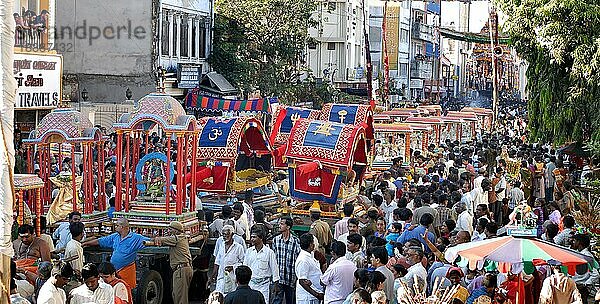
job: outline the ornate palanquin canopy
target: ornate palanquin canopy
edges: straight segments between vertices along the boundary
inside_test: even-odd
[[[89,118],[84,115],[80,112],[71,108],[57,108],[52,111],[43,118],[37,128],[30,134],[29,139],[25,139],[24,142],[33,144],[45,142],[47,143],[54,142],[66,142],[73,143],[98,140],[102,139],[102,134],[98,128],[94,128]]]
[[[229,161],[235,161],[240,152],[255,152],[260,155],[270,153],[271,148],[261,123],[257,119],[250,117],[235,117],[231,118],[209,117],[198,120],[198,126],[200,133],[198,147],[198,160]]]
[[[115,129],[137,129],[150,130],[155,124],[159,124],[165,131],[192,130],[195,126],[195,117],[190,115],[186,115],[185,111],[180,103],[175,99],[169,95],[161,93],[153,93],[145,96],[135,103],[132,113],[126,113],[121,116],[118,122],[114,125]]]
[[[326,121],[299,119],[292,129],[290,136],[286,153],[286,157],[290,159],[296,159],[306,161],[319,161],[321,164],[344,168],[351,168],[355,161],[362,162],[366,162],[365,129],[360,125],[353,125],[337,123]],[[362,145],[358,144],[363,139]]]

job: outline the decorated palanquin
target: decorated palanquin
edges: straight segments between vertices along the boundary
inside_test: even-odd
[[[114,126],[117,136],[116,154],[117,160],[117,177],[125,176],[116,180],[116,188],[125,190],[123,195],[116,195],[113,221],[122,216],[128,219],[131,227],[139,233],[149,236],[160,236],[167,235],[170,222],[175,221],[181,222],[192,242],[199,240],[205,235],[204,222],[199,222],[196,213],[196,196],[193,190],[189,191],[187,185],[191,185],[191,190],[195,187],[196,166],[191,165],[196,161],[197,144],[199,132],[195,117],[186,114],[181,104],[171,96],[163,93],[153,93],[145,96],[135,103],[133,112],[123,114]],[[149,140],[149,134],[156,132],[162,140],[155,145]]]
[[[398,109],[393,109],[388,111],[384,111],[378,114],[389,116],[392,122],[404,122],[408,117],[419,116],[420,114],[419,110],[415,108],[396,108]]]
[[[440,144],[441,135],[441,131],[444,124],[444,122],[438,117],[429,116],[431,117],[410,117],[405,120],[405,122],[412,126],[415,125],[427,125],[431,127],[434,132],[423,137],[421,148],[423,151],[427,151],[427,147],[432,144],[436,146]]]
[[[33,175],[35,165],[39,165],[39,176],[43,183],[43,187],[40,191],[41,210],[36,210],[42,213],[48,208],[47,221],[51,225],[59,221],[66,220],[68,214],[74,210],[82,212],[82,219],[88,235],[96,235],[102,232],[103,223],[107,222],[104,160],[104,147],[106,140],[99,129],[94,127],[88,117],[73,109],[61,107],[53,110],[43,118],[38,126],[30,135],[28,139],[23,140],[27,155],[27,172]],[[59,191],[56,197],[52,199],[52,193],[55,188]],[[95,175],[83,173],[96,171]],[[79,165],[83,166],[83,171],[79,172]],[[36,154],[38,159],[33,159]],[[66,161],[68,156],[71,161]]]
[[[494,115],[492,110],[491,109],[472,107],[465,107],[460,111],[463,112],[471,112],[476,114],[478,120],[477,125],[477,129],[488,131],[492,130],[493,123],[493,119]]]
[[[446,115],[448,117],[452,117],[459,118],[463,121],[461,125],[461,131],[462,137],[460,141],[463,142],[470,141],[474,139],[476,135],[478,129],[477,124],[479,120],[477,115],[473,112],[466,112],[448,111]]]
[[[270,141],[273,148],[273,166],[276,170],[287,169],[287,163],[285,159],[285,152],[292,127],[297,120],[301,118],[306,118],[312,120],[318,119],[321,113],[320,111],[303,108],[279,105],[272,117]]]
[[[373,170],[386,170],[390,168],[393,163],[393,160],[400,158],[405,162],[409,162],[411,157],[411,135],[413,132],[412,128],[407,124],[399,123],[390,124],[389,122],[385,124],[374,124],[375,136],[375,155],[371,166]]]
[[[321,208],[327,212],[335,212],[336,207],[348,202],[353,202],[358,194],[359,186],[368,167],[367,160],[367,141],[365,128],[361,125],[344,124],[318,120],[299,119],[292,128],[286,152],[288,164],[290,187],[290,194],[297,204],[318,202],[322,203]]]
[[[36,175],[32,174],[15,174],[14,176],[15,204],[13,208],[17,213],[17,221],[20,226],[25,223],[28,224],[33,225],[35,220],[36,235],[40,237],[41,231],[40,221],[43,214],[44,216],[41,198],[41,191],[44,186],[44,183],[42,179]]]
[[[433,126],[429,124],[417,123],[405,123],[410,127],[413,132],[411,136],[410,147],[411,151],[427,151],[427,147],[431,140],[431,137],[435,137],[435,134]]]
[[[443,143],[447,140],[454,141],[460,141],[462,138],[462,133],[463,129],[462,126],[464,122],[462,118],[458,117],[448,116],[439,116],[443,123],[444,123],[441,128],[440,137],[440,142]]]
[[[442,109],[440,105],[427,105],[423,106],[419,106],[418,105],[417,110],[422,111],[423,116],[440,116],[442,112]]]
[[[319,120],[345,124],[361,125],[365,130],[365,135],[367,140],[367,144],[371,145],[374,139],[373,120],[373,114],[370,105],[352,104],[333,104],[325,104],[321,110]]]
[[[198,120],[198,126],[200,134],[198,144],[196,183],[196,190],[211,193],[230,194],[260,187],[265,186],[271,183],[271,148],[261,123],[257,119],[249,117],[234,117],[230,118],[206,117]]]

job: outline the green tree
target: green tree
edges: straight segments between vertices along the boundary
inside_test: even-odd
[[[529,99],[529,128],[534,139],[553,142],[559,144],[570,141],[600,140],[600,110],[600,24],[600,1],[596,0],[495,0],[507,17],[503,30],[510,34],[512,43],[519,55],[529,63],[526,73],[528,82],[527,87]]]
[[[245,93],[258,89],[265,96],[279,96],[282,101],[292,98],[298,84],[302,84],[299,78],[303,71],[303,55],[308,37],[308,29],[313,23],[311,15],[316,8],[316,0],[216,0],[216,6],[215,35],[213,51],[208,60],[216,71],[222,74]]]

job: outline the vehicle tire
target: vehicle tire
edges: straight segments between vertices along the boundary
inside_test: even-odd
[[[161,275],[156,271],[150,270],[144,274],[139,285],[136,289],[137,291],[137,299],[136,303],[145,304],[158,304],[162,303],[164,291],[163,282]]]

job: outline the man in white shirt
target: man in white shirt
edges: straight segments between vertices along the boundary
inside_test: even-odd
[[[65,293],[62,288],[68,283],[70,279],[73,275],[73,270],[70,264],[66,263],[62,263],[59,268],[59,273],[52,277],[47,280],[43,285],[38,293],[37,304],[62,304],[66,303],[67,298]]]
[[[254,229],[251,233],[251,241],[254,246],[248,249],[246,252],[244,260],[244,265],[248,266],[252,271],[252,276],[249,284],[250,288],[259,291],[263,294],[266,303],[269,303],[270,287],[271,283],[278,284],[279,278],[279,271],[276,256],[273,250],[264,245],[264,240],[265,236],[262,230],[258,229]]]
[[[112,286],[109,285],[100,280],[99,272],[97,268],[94,264],[89,263],[84,266],[81,272],[81,275],[85,284],[70,291],[70,304],[86,304],[90,303],[105,304],[114,304],[114,292]]]
[[[298,279],[296,285],[296,304],[318,304],[324,298],[323,289],[320,283],[321,274],[322,275],[319,262],[312,256],[315,246],[314,236],[308,233],[304,233],[300,238],[300,244],[301,250],[296,260],[295,271]]]
[[[348,203],[343,206],[343,210],[344,216],[341,220],[337,221],[335,225],[334,226],[334,238],[337,239],[343,234],[347,233],[348,231],[348,220],[351,218],[354,211],[354,207],[352,203]]]
[[[246,214],[244,208],[242,204],[238,202],[233,205],[233,215],[235,219],[236,223],[236,233],[242,236],[245,240],[249,241],[250,235],[250,223]],[[239,230],[241,227],[241,231]]]
[[[454,228],[458,231],[466,231],[470,234],[474,233],[473,232],[473,217],[469,211],[466,207],[465,203],[461,202],[457,202],[454,207],[455,210],[458,215],[458,217],[456,223],[456,228]]]
[[[230,219],[230,220],[226,221],[224,226],[223,227],[228,225],[232,227],[234,227],[233,241],[239,244],[243,247],[244,255],[247,249],[246,241],[239,235],[235,233],[234,221]],[[219,236],[215,242],[215,248],[213,254],[215,258],[221,247],[224,245],[225,241],[223,236]]]
[[[223,235],[224,243],[216,254],[214,266],[211,279],[214,282],[216,282],[216,286],[215,290],[220,292],[224,295],[234,290],[235,290],[235,283],[231,286],[226,286],[225,278],[226,274],[231,275],[230,278],[234,277],[233,274],[234,268],[242,264],[244,260],[244,248],[238,243],[233,240],[233,235],[234,227],[230,225],[225,225],[223,228]]]
[[[471,206],[466,207],[474,213],[475,207],[481,204],[489,205],[488,204],[488,192],[490,191],[491,187],[491,182],[489,179],[485,178],[482,182],[480,187],[476,188],[469,192]]]
[[[424,267],[421,262],[424,256],[424,251],[417,247],[409,247],[406,254],[407,262],[411,266],[407,269],[407,273],[402,279],[411,289],[418,290],[424,292],[427,285],[427,271]],[[415,281],[415,276],[418,283],[418,287],[413,286]]]
[[[358,219],[354,218],[352,218],[348,220],[348,232],[343,234],[337,238],[336,237],[337,240],[342,242],[347,245],[348,243],[347,239],[350,234],[359,234],[360,236],[359,229],[359,223]],[[366,242],[365,238],[361,236],[363,240],[362,243],[361,247],[361,251],[365,252],[366,250]]]
[[[84,224],[80,222],[74,222],[69,225],[70,234],[72,235],[72,239],[66,244],[64,255],[64,260],[71,264],[72,267],[76,274],[81,274],[82,269],[85,262],[84,260],[83,249],[81,243],[84,233]]]
[[[354,263],[357,268],[364,268],[366,264],[366,258],[365,254],[361,249],[364,239],[361,235],[355,233],[348,236],[347,242],[347,246],[346,259]]]
[[[57,242],[55,248],[55,252],[61,252],[65,248],[68,241],[72,239],[69,229],[70,224],[74,222],[81,222],[81,213],[77,211],[74,211],[68,214],[68,222],[61,222],[58,228],[53,232],[52,236]],[[84,237],[85,239],[85,234]]]
[[[233,223],[235,229],[235,221],[232,217],[232,212],[233,212],[232,208],[228,205],[223,205],[221,212],[221,217],[219,218],[215,218],[208,228],[209,228],[209,232],[211,237],[220,237],[223,226]]]
[[[339,241],[334,241],[331,246],[332,261],[328,268],[320,279],[321,285],[325,286],[324,303],[335,304],[339,304],[343,303],[347,296],[353,291],[354,273],[357,268],[353,262],[345,258],[346,250],[346,245]]]
[[[383,196],[384,199],[382,205],[381,203],[380,209],[384,212],[385,216],[385,219],[387,223],[391,223],[393,220],[393,211],[398,208],[398,206],[394,198],[395,196],[395,191],[390,189],[386,190]]]
[[[481,187],[481,184],[484,179],[485,179],[485,175],[486,171],[483,169],[479,168],[477,172],[478,174],[478,175],[473,181],[473,189]]]

